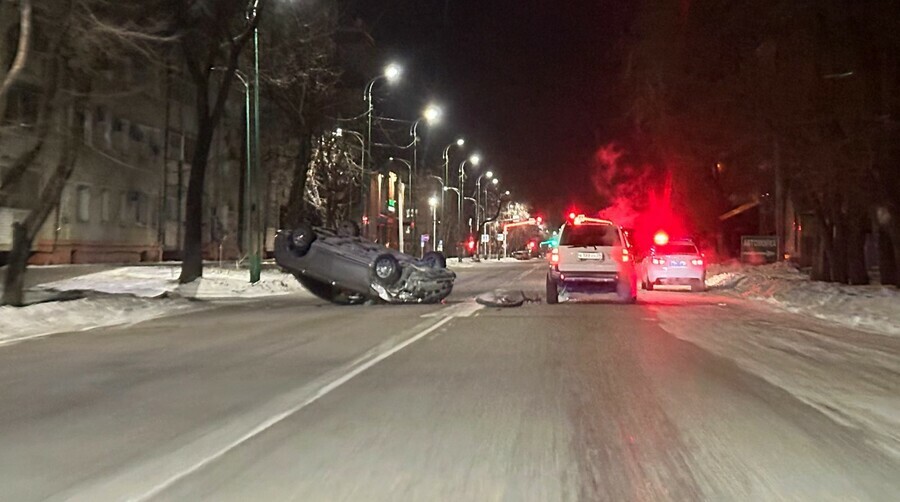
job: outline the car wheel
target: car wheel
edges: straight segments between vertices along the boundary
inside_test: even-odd
[[[301,224],[292,232],[291,237],[290,245],[294,252],[298,256],[304,256],[309,250],[312,244],[317,238],[316,234],[312,227],[306,224]]]
[[[548,274],[546,281],[546,300],[547,304],[558,304],[559,298],[559,294],[558,283]]]
[[[430,268],[441,269],[447,268],[447,264],[446,257],[442,253],[434,251],[429,251],[423,255],[421,260],[424,264]]]
[[[375,258],[372,268],[375,281],[384,286],[389,286],[394,284],[401,276],[401,271],[399,263],[393,255],[387,254],[382,254]]]
[[[653,283],[648,280],[645,284],[645,290],[649,291],[653,291],[654,289],[654,283]]]
[[[625,303],[632,304],[636,302],[636,292],[632,286],[630,282],[620,281],[617,285],[617,294],[620,300]]]
[[[337,231],[337,235],[341,237],[359,237],[361,233],[359,225],[355,222],[350,220],[346,220],[341,222],[338,226]]]
[[[702,292],[706,290],[705,283],[699,280],[696,280],[691,282],[691,291],[694,292]]]

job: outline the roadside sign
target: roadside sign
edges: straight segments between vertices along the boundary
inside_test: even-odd
[[[756,265],[770,263],[775,263],[777,260],[777,240],[776,236],[741,236],[741,262]]]
[[[422,243],[426,243],[430,241],[430,235],[428,234],[422,234],[420,238]]]
[[[505,235],[503,234],[498,234],[497,237],[497,241],[502,242],[505,240]]]
[[[489,243],[490,241],[490,235],[488,234],[482,234],[481,237],[481,242],[484,243]]]

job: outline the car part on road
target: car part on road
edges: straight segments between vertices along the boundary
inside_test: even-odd
[[[334,229],[301,225],[293,230],[281,230],[275,235],[275,261],[284,269],[296,276],[305,287],[318,297],[340,304],[358,304],[368,300],[392,303],[438,303],[451,293],[456,274],[446,268],[446,259],[439,253],[432,253],[421,260],[359,237],[356,224],[349,222]]]

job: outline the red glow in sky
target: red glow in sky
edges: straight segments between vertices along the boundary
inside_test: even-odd
[[[650,174],[658,171],[649,166],[638,168],[622,161],[623,152],[613,145],[605,145],[595,155],[596,169],[594,177],[594,183],[600,197],[613,202],[599,212],[600,217],[612,220],[618,225],[632,229],[632,242],[645,249],[652,245],[654,235],[659,231],[664,231],[673,238],[688,235],[688,226],[682,214],[677,213],[673,203],[671,174],[663,178],[655,177]]]

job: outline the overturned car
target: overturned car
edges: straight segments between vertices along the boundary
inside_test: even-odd
[[[359,229],[353,222],[345,222],[336,230],[303,224],[292,230],[280,230],[275,237],[275,258],[279,266],[293,274],[304,287],[318,297],[340,304],[358,304],[371,300],[392,303],[438,303],[451,293],[456,274],[446,268],[446,258],[440,253],[430,252],[418,259],[359,237]]]

